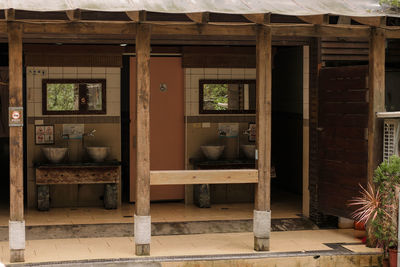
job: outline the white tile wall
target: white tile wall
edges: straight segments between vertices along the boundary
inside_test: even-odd
[[[50,78],[73,79],[107,79],[106,85],[107,87],[106,95],[107,99],[107,116],[120,116],[120,68],[90,67],[27,67],[27,75],[26,79],[27,85],[27,109],[28,117],[44,116],[42,113],[42,79]],[[34,70],[44,70],[44,74],[34,75],[30,72]],[[50,114],[45,116],[51,116]]]
[[[256,69],[254,68],[249,69],[237,68],[187,68],[184,70],[185,76],[185,116],[199,116],[199,106],[198,102],[199,96],[199,80],[204,79],[256,79]]]

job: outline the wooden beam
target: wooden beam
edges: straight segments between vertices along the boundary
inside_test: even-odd
[[[47,23],[41,22],[43,23],[24,23],[24,33],[27,34],[58,34],[62,35],[69,34],[75,34],[94,35],[98,34],[113,35],[113,34],[118,35],[124,34],[135,35],[136,33],[136,28],[137,24],[130,22],[88,22],[78,21],[76,22]]]
[[[67,10],[66,13],[67,16],[70,21],[77,21],[81,20],[81,11],[80,9],[76,9],[74,10]]]
[[[370,27],[366,26],[354,25],[315,25],[295,24],[289,25],[281,24],[272,26],[272,35],[282,37],[280,36],[303,37],[344,37],[365,38],[369,38],[370,34]]]
[[[256,110],[257,136],[256,145],[258,152],[257,169],[258,167],[258,183],[256,187],[255,207],[255,211],[270,212],[271,168],[271,109],[272,75],[272,36],[270,28],[260,26],[257,28],[256,43],[256,78],[257,105]],[[260,238],[256,236],[254,238],[254,249],[257,251],[262,251],[269,250],[269,238]]]
[[[374,28],[371,32],[369,55],[369,108],[368,131],[368,180],[372,182],[374,170],[382,161],[382,155],[383,121],[376,118],[376,113],[385,111],[385,35],[383,30]]]
[[[137,144],[136,149],[137,156],[136,177],[136,191],[135,216],[145,217],[150,216],[150,47],[151,25],[142,24],[137,27],[136,42],[136,60],[137,66],[136,70],[137,80],[136,79],[137,84],[136,88],[137,92],[136,104],[137,110],[136,114],[137,118],[137,136],[136,140]],[[150,244],[137,243],[135,238],[136,247],[135,254],[141,256],[150,254]]]
[[[203,24],[208,23],[209,19],[209,12],[196,12],[194,13],[186,13],[186,16],[194,22],[201,24]]]
[[[261,13],[257,14],[243,14],[244,17],[248,20],[254,23],[259,24],[270,24],[270,20],[271,14],[269,13]]]
[[[127,11],[126,14],[129,18],[131,21],[136,22],[143,22],[147,20],[147,15],[146,11]]]
[[[82,34],[87,35],[104,34],[108,35],[135,34],[137,24],[130,22],[88,22],[51,23],[32,23],[24,22],[24,33],[29,34],[53,34],[57,35],[74,34]],[[296,24],[274,24],[269,26],[273,36],[282,37],[344,37],[369,38],[370,30],[369,26],[355,25],[318,25]],[[169,24],[151,23],[147,22],[144,24],[152,24],[152,35],[191,35],[244,36],[256,36],[255,25],[244,25],[202,24],[185,23],[173,24]],[[0,21],[0,34],[2,26]]]
[[[11,222],[21,225],[24,221],[24,211],[23,194],[24,190],[23,183],[23,170],[24,166],[23,153],[23,126],[9,126],[9,131],[10,169],[10,222]],[[8,31],[9,53],[9,104],[10,108],[19,108],[23,107],[23,101],[22,97],[23,93],[23,70],[22,59],[23,55],[22,44],[22,25],[18,23],[9,22]],[[19,231],[14,231],[13,226],[10,224],[10,262],[20,262],[24,261],[25,236],[21,239]],[[19,240],[16,242],[12,241],[12,245],[11,240]],[[23,241],[23,249],[21,243]]]
[[[297,16],[299,19],[307,23],[312,24],[329,24],[329,16],[327,15],[312,15],[308,16]]]
[[[15,9],[6,9],[5,11],[4,9],[5,16],[5,20],[10,21],[15,20]]]
[[[351,19],[361,24],[377,27],[384,26],[386,25],[386,17],[382,16],[383,17],[351,17]]]
[[[191,184],[219,184],[238,183],[236,184],[245,183],[257,183],[258,179],[258,171],[254,169],[242,169],[238,170],[188,170],[166,171],[150,171],[150,185],[168,185]]]

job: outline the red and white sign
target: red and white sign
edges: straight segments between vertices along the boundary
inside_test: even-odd
[[[23,126],[23,108],[21,107],[9,107],[9,126]]]

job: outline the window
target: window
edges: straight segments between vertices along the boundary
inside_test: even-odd
[[[43,101],[42,105],[43,109],[43,114],[47,115],[66,114],[106,114],[106,80],[97,80],[87,79],[83,80],[71,79],[45,79],[42,81]]]
[[[223,114],[230,113],[228,114],[241,113],[255,113],[256,107],[256,84],[255,80],[200,80],[199,83],[199,114]]]

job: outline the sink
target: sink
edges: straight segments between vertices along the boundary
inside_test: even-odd
[[[110,151],[110,147],[86,147],[87,152],[89,156],[93,161],[97,162],[101,162],[105,160],[108,155]]]
[[[251,159],[255,159],[255,150],[256,146],[254,145],[241,145],[241,148],[244,153],[246,157],[246,158]]]
[[[57,163],[61,162],[64,158],[68,150],[68,148],[58,147],[43,147],[42,150],[45,156],[49,161],[53,163]]]
[[[208,145],[206,146],[202,146],[200,147],[203,153],[206,157],[206,158],[212,160],[218,160],[224,150],[225,146],[213,145]]]

